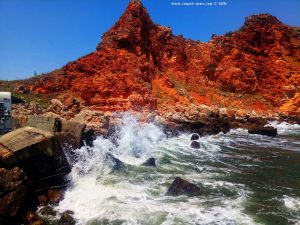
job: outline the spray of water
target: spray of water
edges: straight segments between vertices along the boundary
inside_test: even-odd
[[[226,135],[222,134],[200,138],[201,149],[190,149],[190,134],[183,134],[178,137],[166,138],[161,128],[151,123],[143,124],[139,123],[138,119],[126,113],[122,119],[122,123],[116,130],[113,141],[100,136],[94,142],[93,147],[83,147],[74,151],[72,159],[72,171],[70,175],[71,185],[66,191],[64,200],[55,208],[60,212],[67,210],[75,211],[74,217],[79,225],[94,224],[141,224],[150,225],[196,224],[233,224],[259,224],[244,212],[244,204],[251,192],[243,184],[221,179],[227,174],[239,170],[233,165],[234,161],[224,162],[224,154],[236,154],[234,146],[247,139],[249,135],[243,130],[235,130]],[[176,176],[181,176],[186,179],[194,182],[212,193],[211,195],[193,197],[181,196],[177,197],[165,196],[166,190]],[[142,163],[150,157],[155,157],[157,164],[156,168],[143,167]],[[119,170],[114,170],[116,158],[126,165]],[[233,152],[225,152],[220,146],[229,146]],[[256,141],[260,141],[257,136],[250,136]]]

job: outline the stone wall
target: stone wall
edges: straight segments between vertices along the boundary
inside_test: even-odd
[[[17,116],[13,117],[13,130],[14,130],[28,126],[36,128],[45,131],[53,133],[54,136],[62,147],[68,145],[73,148],[79,148],[83,145],[85,137],[85,131],[86,125],[82,123],[74,122],[69,121],[58,117],[49,117],[38,115],[31,115],[27,116]]]

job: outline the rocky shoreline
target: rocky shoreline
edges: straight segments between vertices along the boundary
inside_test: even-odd
[[[294,124],[300,124],[300,88],[299,77],[300,35],[299,30],[284,24],[275,17],[269,14],[254,15],[247,17],[243,26],[236,31],[219,36],[213,35],[208,43],[186,39],[181,35],[175,36],[170,28],[155,24],[140,0],[131,0],[126,10],[117,23],[103,35],[96,51],[74,61],[57,70],[25,80],[0,82],[0,88],[26,98],[37,100],[12,106],[13,131],[0,137],[0,225],[24,224],[33,225],[46,224],[42,217],[54,216],[59,225],[68,225],[76,223],[70,210],[58,215],[52,207],[59,203],[63,197],[64,190],[68,183],[66,176],[72,171],[68,157],[72,157],[73,150],[86,145],[91,147],[96,136],[112,137],[125,112],[137,117],[140,123],[153,123],[161,128],[167,136],[176,136],[183,132],[194,133],[191,143],[191,148],[200,148],[199,136],[219,134],[221,132],[226,133],[235,128],[247,129],[249,133],[275,137],[277,133],[277,129],[266,126],[269,121],[283,121]],[[166,194],[175,195],[185,194],[192,195],[201,193],[201,188],[177,176]],[[116,169],[124,166],[123,162],[108,153],[106,157],[114,162]],[[151,158],[141,165],[155,167],[155,159]],[[46,105],[42,107],[38,100]]]
[[[58,110],[57,104],[63,107],[62,103],[57,100],[48,110],[35,112],[27,105],[27,115],[22,114],[20,110],[15,110],[13,117],[14,131],[5,135],[0,138],[0,213],[2,224],[16,224],[24,222],[28,224],[46,224],[39,215],[60,217],[59,224],[76,224],[71,212],[66,212],[58,216],[51,206],[58,204],[63,197],[64,187],[69,184],[65,177],[71,170],[65,154],[72,154],[72,149],[79,148],[84,145],[92,146],[94,138],[98,135],[103,135],[108,137],[113,134],[115,127],[121,123],[121,118],[124,113],[117,113],[93,111],[88,109],[83,109],[77,114],[66,110]],[[232,112],[225,109],[213,109],[204,105],[189,108],[180,107],[176,108],[169,108],[169,111],[137,112],[130,112],[140,118],[140,123],[151,122],[163,128],[167,136],[175,136],[183,132],[195,133],[200,136],[216,134],[220,132],[227,133],[230,129],[237,128],[248,129],[249,133],[273,136],[277,136],[277,129],[264,126],[270,121],[276,120],[299,124],[299,118],[292,118],[281,115],[265,116],[260,116],[255,113],[250,114],[238,112]],[[150,159],[144,165],[155,166],[155,159]],[[191,147],[197,148],[197,138],[193,137]],[[182,179],[177,177],[176,185]],[[179,188],[179,193],[186,193]],[[67,117],[73,113],[74,117]],[[185,180],[182,184],[189,184]],[[199,190],[194,186],[192,190]],[[38,214],[34,213],[39,209]]]

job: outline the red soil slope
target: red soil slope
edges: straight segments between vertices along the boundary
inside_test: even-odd
[[[181,36],[174,36],[170,28],[155,24],[151,19],[147,11],[139,0],[132,0],[125,12],[114,26],[102,36],[102,41],[97,47],[96,51],[68,64],[62,68],[44,76],[27,87],[35,93],[48,94],[59,97],[68,105],[72,105],[75,99],[95,109],[109,111],[119,110],[162,109],[175,104],[186,106],[193,104],[205,104],[210,106],[225,107],[232,109],[254,110],[258,112],[282,112],[292,115],[300,115],[300,35],[293,28],[283,24],[274,16],[267,14],[256,15],[247,17],[243,26],[237,31],[220,36],[213,35],[212,39],[207,43],[185,39]]]

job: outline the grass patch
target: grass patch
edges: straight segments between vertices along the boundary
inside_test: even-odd
[[[0,81],[0,91],[7,92],[11,92],[13,96],[14,96],[23,100],[29,103],[32,101],[36,102],[38,104],[43,108],[48,108],[50,104],[50,102],[45,95],[29,93],[30,94],[24,94],[17,91],[15,91],[16,85],[14,82],[6,81]]]

